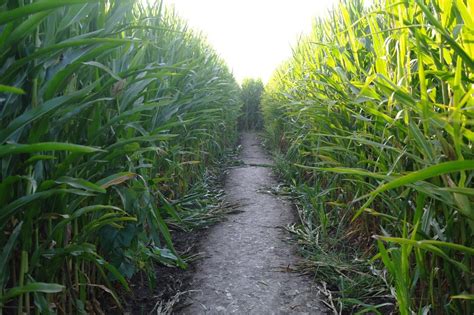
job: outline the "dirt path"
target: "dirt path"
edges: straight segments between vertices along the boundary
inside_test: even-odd
[[[191,305],[182,310],[181,314],[322,314],[322,307],[318,297],[318,290],[311,280],[296,273],[287,272],[297,261],[294,251],[294,247],[287,242],[288,234],[281,228],[294,220],[290,204],[273,195],[260,191],[276,185],[271,169],[259,165],[270,164],[254,133],[245,133],[242,137],[243,150],[241,156],[245,165],[230,170],[225,186],[228,202],[239,204],[242,212],[231,216],[225,221],[211,229],[201,248],[206,257],[198,262],[195,275],[189,289],[194,290],[189,299]]]

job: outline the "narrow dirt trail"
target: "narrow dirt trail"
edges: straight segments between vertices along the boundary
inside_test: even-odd
[[[323,314],[321,303],[318,296],[318,289],[309,278],[288,271],[297,261],[294,247],[288,243],[288,234],[281,228],[294,221],[291,205],[275,196],[261,191],[277,184],[273,177],[271,168],[259,166],[272,163],[265,154],[254,133],[243,133],[242,138],[243,149],[241,155],[244,165],[230,170],[225,185],[228,202],[239,204],[240,213],[228,216],[228,220],[217,225],[210,230],[207,238],[203,240],[201,248],[206,257],[197,263],[196,272],[190,286],[193,291],[188,301],[191,305],[182,310],[181,314]]]

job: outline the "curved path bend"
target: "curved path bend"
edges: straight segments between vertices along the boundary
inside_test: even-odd
[[[298,260],[294,246],[288,242],[289,235],[282,227],[293,222],[294,218],[290,204],[274,195],[262,192],[277,184],[273,177],[271,168],[265,166],[273,162],[267,157],[254,133],[243,133],[242,138],[242,151],[241,155],[244,165],[230,169],[225,185],[225,189],[228,202],[239,205],[240,213],[228,216],[228,220],[214,226],[202,242],[201,249],[205,258],[197,262],[196,271],[190,286],[191,294],[188,299],[189,306],[181,310],[181,314],[323,314],[323,307],[318,294],[318,287],[307,277],[291,271]]]

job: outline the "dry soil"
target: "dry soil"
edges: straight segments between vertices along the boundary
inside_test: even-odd
[[[205,256],[198,263],[189,289],[193,290],[188,299],[189,306],[181,309],[180,314],[324,314],[323,307],[318,294],[318,289],[311,279],[293,271],[298,261],[294,245],[289,242],[289,236],[283,227],[294,221],[293,210],[290,203],[267,192],[269,187],[278,185],[272,174],[272,170],[269,166],[272,162],[265,153],[255,133],[243,133],[242,138],[242,147],[241,158],[245,164],[230,169],[225,185],[228,202],[238,204],[240,213],[229,216],[228,220],[214,226],[201,243],[201,250]]]

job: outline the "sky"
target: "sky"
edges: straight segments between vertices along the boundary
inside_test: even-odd
[[[220,56],[225,60],[239,82],[244,78],[260,78],[266,83],[273,72],[282,62],[291,57],[291,47],[295,45],[301,34],[310,32],[313,21],[316,16],[324,16],[337,1],[333,0],[193,0],[164,0],[165,4],[174,6],[180,16],[185,19],[192,28],[202,32]]]

